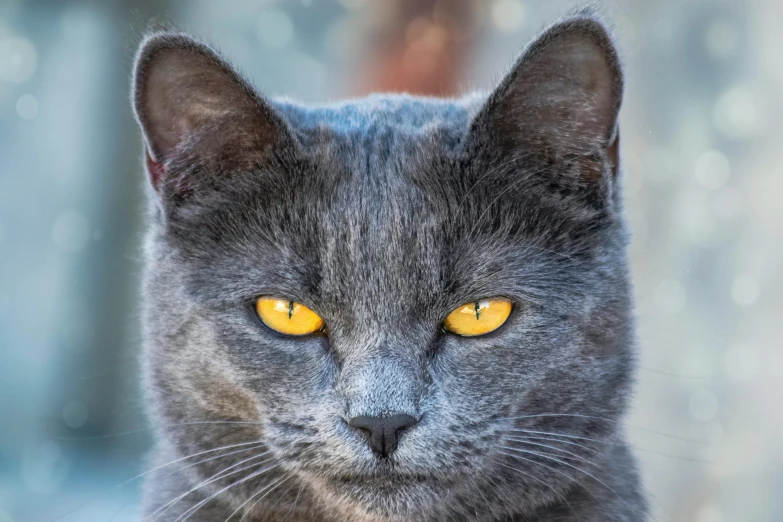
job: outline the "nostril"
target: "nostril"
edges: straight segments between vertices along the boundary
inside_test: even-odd
[[[375,424],[375,417],[367,416],[359,416],[349,419],[347,422],[349,426],[363,432],[371,433]]]
[[[407,415],[396,415],[387,419],[386,434],[386,438],[385,443],[387,452],[390,454],[395,450],[402,435],[404,433],[413,427],[413,426],[419,422],[414,417]]]
[[[354,417],[348,421],[348,425],[369,435],[368,442],[372,450],[381,457],[387,457],[396,450],[400,434],[404,431],[411,428],[418,422],[415,417],[405,414],[396,414],[388,416],[360,416]]]
[[[412,416],[405,414],[397,415],[388,418],[389,425],[394,428],[397,433],[407,430],[417,424],[418,420]]]
[[[363,435],[367,436],[371,436],[372,432],[369,428],[361,426],[351,425],[349,422],[349,425],[358,431]]]

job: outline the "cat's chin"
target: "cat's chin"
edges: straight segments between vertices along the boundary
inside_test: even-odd
[[[430,511],[438,511],[440,506],[448,496],[449,490],[458,482],[459,477],[437,477],[433,475],[415,474],[363,475],[346,474],[319,478],[317,490],[321,493],[327,505],[341,505],[355,514],[363,514],[369,520],[410,520],[412,515]]]

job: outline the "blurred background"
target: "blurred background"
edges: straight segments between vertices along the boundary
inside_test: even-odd
[[[353,0],[121,1],[1,0],[0,5],[0,522],[136,521],[140,481],[122,482],[145,470],[142,457],[151,444],[139,391],[138,281],[144,201],[140,138],[127,100],[134,49],[150,19],[171,22],[215,44],[266,94],[322,103],[383,89],[447,96],[492,87],[533,35],[575,4],[567,0]],[[783,3],[778,0],[625,0],[603,4],[613,20],[626,65],[627,88],[621,123],[628,213],[633,234],[631,257],[638,302],[641,357],[637,395],[627,430],[639,456],[658,522],[769,522],[783,520],[783,191],[781,162],[783,97]]]

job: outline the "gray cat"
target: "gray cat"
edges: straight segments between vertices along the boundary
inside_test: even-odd
[[[607,28],[593,12],[583,10],[553,25],[535,40],[492,93],[453,100],[384,94],[316,108],[264,98],[209,47],[175,31],[153,33],[140,45],[132,98],[144,134],[150,198],[144,290],[145,378],[147,405],[159,440],[145,490],[144,521],[469,521],[645,521],[647,509],[633,460],[620,430],[633,383],[635,343],[619,175],[617,118],[624,86],[619,60]]]

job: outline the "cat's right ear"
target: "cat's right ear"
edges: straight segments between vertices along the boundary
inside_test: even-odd
[[[509,73],[491,95],[473,122],[472,136],[495,145],[500,153],[510,157],[535,154],[547,167],[541,171],[553,176],[552,165],[573,164],[579,180],[585,185],[594,184],[608,171],[613,179],[617,172],[618,118],[623,93],[623,76],[618,55],[608,28],[597,13],[589,8],[578,12],[547,29],[528,47]]]
[[[148,172],[153,187],[159,192],[166,186],[176,185],[175,190],[182,192],[193,183],[180,175],[184,167],[197,165],[203,175],[218,175],[222,172],[260,164],[272,149],[290,136],[282,119],[225,60],[209,47],[181,33],[163,32],[150,35],[142,42],[136,58],[132,98],[135,114],[144,134]],[[172,179],[171,171],[178,171],[177,179]]]

